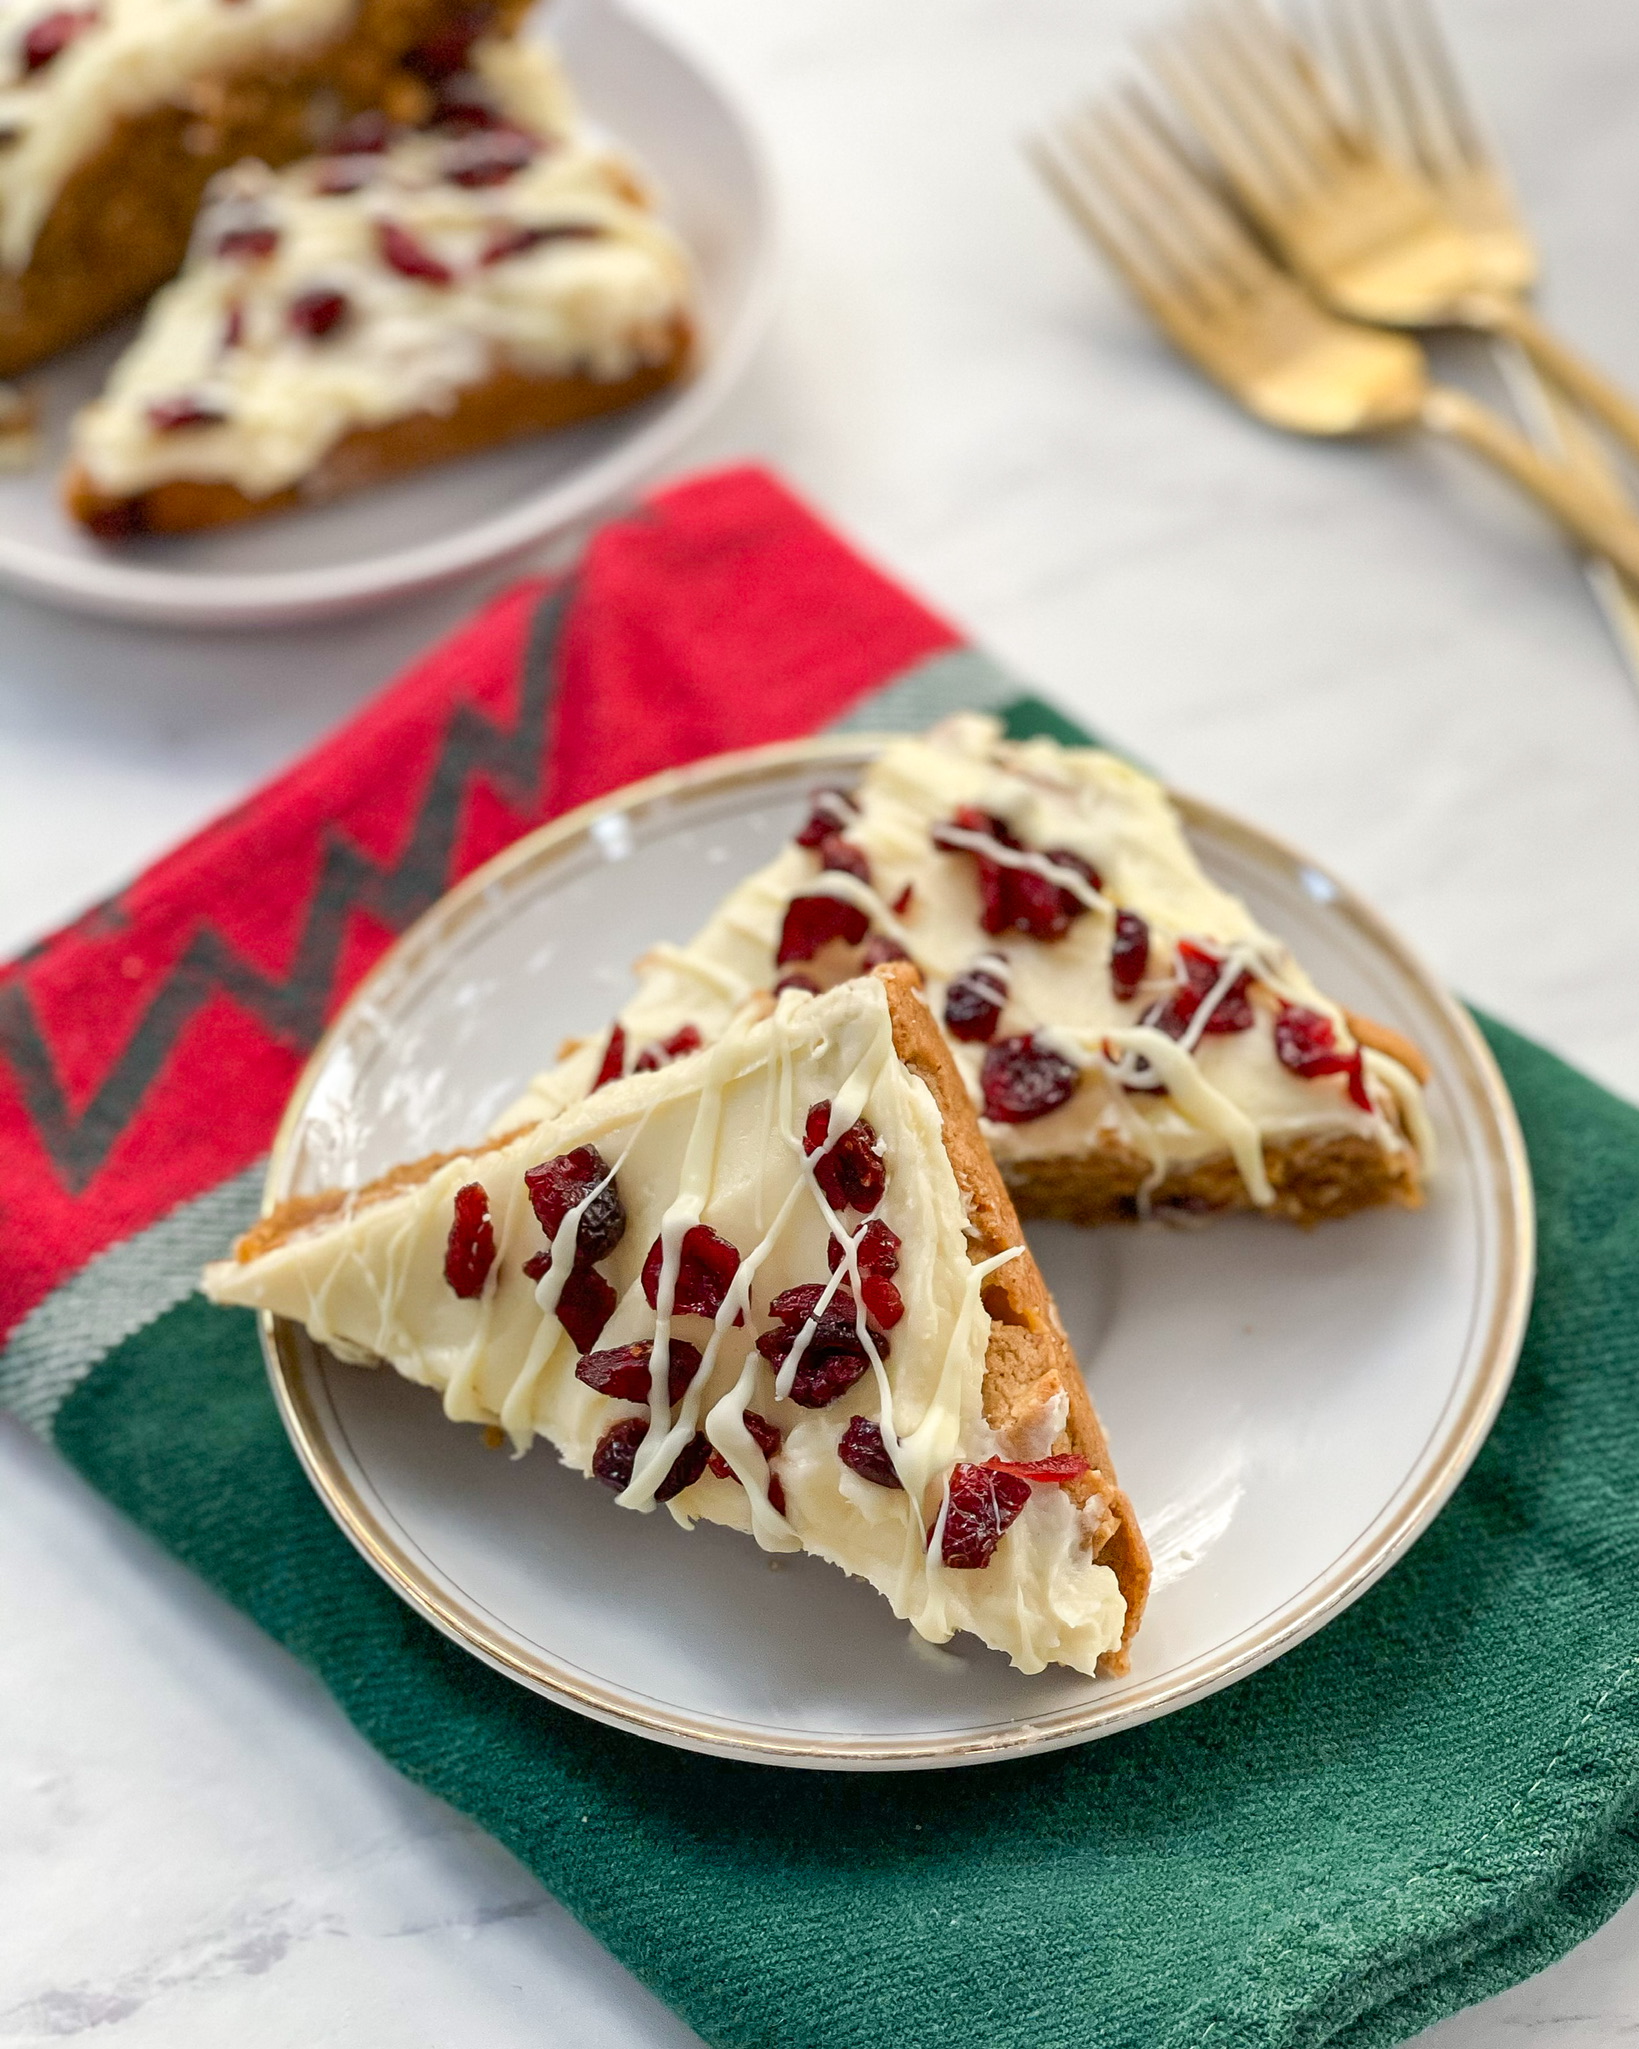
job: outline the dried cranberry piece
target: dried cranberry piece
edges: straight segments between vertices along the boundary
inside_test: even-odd
[[[946,850],[972,854],[977,864],[983,930],[993,934],[1014,930],[1045,941],[1060,938],[1088,907],[1077,892],[1056,882],[1051,876],[1001,862],[981,848],[971,848],[952,836],[951,828],[964,835],[979,835],[994,842],[998,850],[1027,851],[1003,819],[963,806],[948,825],[933,828],[933,844]],[[1097,870],[1081,856],[1066,848],[1051,849],[1043,857],[1058,867],[1080,874],[1095,891],[1103,886]]]
[[[496,1256],[496,1241],[484,1184],[474,1181],[457,1189],[454,1199],[454,1212],[446,1247],[443,1276],[456,1295],[468,1300],[480,1296]]]
[[[429,84],[436,86],[464,71],[473,45],[490,24],[491,12],[486,8],[466,11],[408,53],[403,60],[406,66]]]
[[[590,1264],[577,1263],[571,1270],[558,1297],[555,1314],[579,1353],[589,1353],[600,1338],[617,1306],[618,1295],[611,1283]]]
[[[772,993],[776,996],[789,989],[794,989],[809,994],[820,994],[819,985],[810,975],[794,970],[781,976],[774,984]]]
[[[914,885],[907,882],[891,903],[891,908],[896,916],[904,917],[911,909],[915,896]]]
[[[376,172],[368,154],[361,154],[334,158],[320,164],[314,178],[314,192],[320,196],[344,196],[360,189],[373,181]]]
[[[466,137],[454,143],[446,155],[443,170],[447,181],[467,189],[484,188],[504,183],[529,165],[540,151],[535,139],[518,128],[496,126],[487,131]]]
[[[191,394],[179,394],[150,403],[146,411],[147,422],[156,432],[167,433],[222,424],[228,416],[225,410],[213,401]]]
[[[893,1281],[881,1275],[869,1274],[861,1279],[861,1298],[868,1315],[874,1324],[885,1330],[893,1329],[903,1317],[904,1307],[902,1297]]]
[[[270,256],[278,246],[280,234],[276,227],[267,223],[246,223],[225,229],[216,241],[214,255],[220,259],[260,260]]]
[[[1030,1482],[1010,1472],[962,1462],[953,1469],[950,1479],[941,1550],[943,1564],[953,1569],[979,1569],[988,1565],[1001,1539],[1030,1498]]]
[[[1339,1073],[1348,1076],[1348,1091],[1352,1101],[1364,1111],[1371,1112],[1374,1107],[1365,1085],[1363,1056],[1359,1047],[1347,1054],[1337,1044],[1335,1029],[1329,1017],[1289,1003],[1281,1008],[1274,1025],[1274,1041],[1277,1057],[1288,1070],[1307,1080]]]
[[[596,223],[568,222],[549,225],[526,226],[503,223],[493,230],[478,259],[481,266],[490,266],[547,243],[600,239],[605,231]]]
[[[889,936],[878,934],[868,938],[861,957],[862,970],[866,971],[897,961],[908,960],[912,957],[905,948]]]
[[[816,1340],[804,1351],[789,1391],[789,1399],[799,1406],[812,1409],[826,1408],[853,1387],[868,1369],[869,1360],[862,1348],[852,1352],[837,1348],[820,1351]]]
[[[885,1191],[887,1175],[875,1130],[863,1117],[827,1145],[831,1105],[828,1099],[810,1107],[805,1122],[804,1153],[815,1160],[814,1176],[829,1205],[836,1211],[851,1207],[865,1214],[875,1209]]]
[[[871,883],[872,875],[869,860],[862,850],[838,833],[831,833],[821,841],[817,850],[820,855],[822,870],[847,873],[867,886]]]
[[[715,1317],[722,1306],[740,1264],[740,1254],[730,1242],[702,1223],[687,1229],[682,1241],[671,1313]],[[663,1261],[663,1240],[658,1236],[647,1255],[642,1271],[642,1288],[649,1307],[657,1307],[657,1296]]]
[[[1203,1029],[1203,1035],[1228,1035],[1251,1029],[1256,1020],[1250,999],[1250,973],[1243,970],[1232,982],[1212,1011]],[[1221,977],[1225,964],[1224,959],[1185,939],[1179,943],[1178,955],[1187,986],[1197,998],[1197,1008],[1208,998]]]
[[[987,1042],[994,1037],[1008,993],[1005,962],[994,954],[983,958],[954,979],[947,987],[943,1021],[952,1036],[965,1042]],[[998,963],[994,968],[986,964],[991,961]]]
[[[639,1073],[656,1071],[662,1067],[699,1049],[704,1041],[697,1026],[690,1022],[683,1025],[667,1039],[653,1042],[641,1051],[634,1065],[634,1072]]]
[[[1147,922],[1135,912],[1119,909],[1116,918],[1110,962],[1112,992],[1118,1000],[1128,1001],[1134,996],[1147,971],[1150,946],[1150,934]]]
[[[1066,1453],[1031,1461],[1020,1461],[992,1458],[984,1462],[988,1470],[1013,1475],[1028,1482],[1043,1484],[1060,1484],[1078,1479],[1092,1470],[1089,1461],[1080,1454]]]
[[[60,9],[46,15],[32,25],[23,38],[21,52],[23,75],[31,75],[49,65],[82,34],[100,20],[100,10],[93,8],[84,10]]]
[[[576,1262],[589,1263],[606,1258],[620,1243],[627,1226],[627,1216],[621,1196],[597,1147],[587,1144],[526,1170],[525,1184],[534,1213],[548,1239],[554,1239],[571,1209],[591,1197],[580,1217],[576,1238]],[[607,1179],[607,1183],[595,1197],[591,1192]]]
[[[645,1340],[610,1350],[588,1354],[579,1361],[575,1369],[576,1378],[595,1391],[617,1399],[650,1405],[652,1342]],[[701,1364],[701,1352],[688,1342],[671,1337],[668,1349],[668,1400],[674,1409],[690,1388]]]
[[[878,1423],[857,1415],[849,1423],[837,1446],[837,1454],[842,1463],[861,1478],[880,1487],[902,1490],[902,1483],[887,1452]]]
[[[619,1493],[630,1484],[638,1450],[647,1434],[648,1425],[643,1418],[627,1418],[612,1425],[599,1442],[593,1457],[592,1476]],[[656,1501],[669,1501],[702,1476],[712,1449],[703,1432],[696,1432],[655,1492]]]
[[[328,144],[328,154],[337,157],[383,153],[392,141],[393,129],[386,115],[378,109],[365,109],[355,114],[342,124]]]
[[[462,69],[436,83],[434,113],[431,125],[456,132],[474,132],[501,124],[491,90],[480,77]]]
[[[816,1314],[824,1288],[815,1282],[787,1289],[769,1306],[784,1327],[760,1335],[756,1348],[779,1373],[805,1327],[812,1323],[812,1331],[796,1370],[789,1397],[801,1407],[822,1408],[838,1398],[864,1374],[871,1358],[859,1334],[854,1299],[846,1288],[837,1289],[825,1311]],[[880,1357],[889,1356],[889,1341],[883,1333],[872,1330],[872,1340]]]
[[[445,263],[424,246],[417,237],[399,223],[386,220],[377,222],[378,249],[383,261],[392,269],[405,277],[444,287],[454,282],[454,273]]]
[[[595,1093],[607,1084],[623,1077],[625,1069],[626,1037],[623,1026],[617,1022],[612,1028],[598,1072],[589,1093]]]
[[[795,836],[796,845],[816,849],[828,838],[838,833],[857,813],[857,806],[848,792],[836,787],[827,787],[812,791],[812,808],[808,819]]]
[[[291,302],[286,316],[293,331],[315,340],[324,338],[345,321],[351,310],[350,302],[346,295],[335,289],[321,287],[307,291]]]
[[[862,1276],[874,1275],[890,1279],[898,1270],[901,1241],[897,1234],[880,1219],[872,1218],[855,1242],[855,1265]],[[830,1271],[835,1272],[843,1263],[843,1245],[834,1235],[828,1242],[828,1263]]]
[[[998,1123],[1023,1123],[1036,1120],[1063,1106],[1073,1095],[1079,1078],[1077,1067],[1029,1034],[999,1040],[987,1048],[981,1073],[981,1087],[986,1117]]]
[[[224,352],[239,346],[244,339],[245,325],[244,307],[235,301],[227,309],[220,346]]]
[[[746,1410],[741,1413],[744,1425],[770,1465],[782,1447],[782,1434],[776,1425],[753,1410]],[[785,1513],[786,1501],[781,1478],[770,1470],[767,1491],[770,1505],[779,1514]],[[739,1476],[720,1453],[713,1451],[709,1461],[709,1469],[715,1476],[739,1482]]]
[[[775,965],[812,959],[826,943],[836,938],[852,946],[865,938],[870,926],[867,913],[855,904],[830,895],[798,895],[792,898],[785,914]]]

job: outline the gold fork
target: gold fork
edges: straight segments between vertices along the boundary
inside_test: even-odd
[[[1145,52],[1193,127],[1210,148],[1237,199],[1291,268],[1340,314],[1389,326],[1462,326],[1515,341],[1539,369],[1639,456],[1639,408],[1602,373],[1552,333],[1519,296],[1535,275],[1535,256],[1471,126],[1450,128],[1441,140],[1458,158],[1449,181],[1434,182],[1414,152],[1392,156],[1349,112],[1307,50],[1261,0],[1201,0],[1171,28],[1148,39]],[[1411,45],[1404,39],[1365,41],[1363,12],[1349,18],[1340,7],[1334,16],[1338,54],[1383,107],[1386,82]]]
[[[1422,178],[1437,198],[1447,225],[1467,238],[1474,277],[1483,289],[1522,298],[1537,280],[1538,256],[1503,169],[1470,102],[1457,65],[1428,0],[1321,0],[1306,38],[1339,84],[1355,126],[1393,160]],[[1493,335],[1495,356],[1539,443],[1556,450],[1618,509],[1627,496],[1603,445],[1559,388],[1545,380],[1516,341]],[[1639,680],[1639,594],[1600,559],[1588,560],[1588,575],[1631,670]]]
[[[1154,108],[1135,91],[1119,102],[1096,103],[1029,146],[1034,162],[1070,214],[1177,346],[1259,418],[1290,431],[1327,436],[1367,434],[1421,424],[1472,449],[1520,486],[1584,544],[1639,577],[1639,517],[1617,508],[1566,466],[1545,456],[1467,392],[1431,382],[1422,350],[1409,336],[1371,328],[1332,313],[1270,259],[1184,153]]]

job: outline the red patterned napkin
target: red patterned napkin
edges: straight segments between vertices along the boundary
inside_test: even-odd
[[[877,574],[766,473],[742,467],[669,488],[599,533],[569,580],[516,585],[289,770],[0,975],[0,1337],[92,1255],[245,1167],[265,1149],[306,1055],[337,1005],[388,944],[456,880],[533,826],[626,782],[712,753],[809,734],[914,666],[958,645],[954,630]]]

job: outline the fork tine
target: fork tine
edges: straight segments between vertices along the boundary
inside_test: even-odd
[[[1371,115],[1391,141],[1391,147],[1437,183],[1461,165],[1461,152],[1417,54],[1412,50],[1390,0],[1361,0],[1351,7],[1346,0],[1336,0],[1335,13],[1349,40],[1361,51],[1362,68],[1369,71],[1377,86]]]
[[[1112,191],[1099,152],[1067,124],[1059,133],[1035,137],[1029,147],[1033,163],[1076,222],[1101,251],[1132,293],[1170,332],[1177,300],[1174,267],[1168,262],[1141,213],[1137,217],[1123,195]]]
[[[1265,287],[1276,270],[1235,216],[1197,172],[1174,135],[1169,130],[1154,103],[1134,88],[1124,96],[1123,113],[1131,152],[1212,251],[1224,276],[1245,294]]]
[[[1406,156],[1415,154],[1401,120],[1399,108],[1385,95],[1377,68],[1370,60],[1357,17],[1342,0],[1334,0],[1311,39],[1316,49],[1323,52],[1348,94],[1356,120],[1368,134],[1387,140],[1397,153]]]
[[[1285,24],[1260,0],[1215,0],[1224,40],[1235,42],[1246,70],[1256,78],[1274,111],[1278,111],[1295,140],[1299,136],[1316,163],[1332,164],[1358,147],[1358,139],[1302,47]]]
[[[1267,221],[1278,217],[1296,194],[1281,164],[1260,148],[1256,135],[1226,109],[1217,69],[1208,58],[1204,63],[1187,24],[1169,35],[1148,38],[1144,52],[1187,120],[1215,155],[1241,200],[1254,215]]]
[[[1404,0],[1404,10],[1409,20],[1410,47],[1417,47],[1423,60],[1423,72],[1456,143],[1461,160],[1471,169],[1484,169],[1490,161],[1490,151],[1463,86],[1457,64],[1429,0]]]

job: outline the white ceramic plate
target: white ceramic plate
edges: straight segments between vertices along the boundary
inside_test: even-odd
[[[1525,1155],[1500,1077],[1471,1024],[1367,909],[1301,857],[1205,806],[1184,808],[1205,865],[1291,943],[1330,992],[1412,1034],[1436,1068],[1430,1103],[1443,1155],[1423,1213],[1372,1213],[1307,1234],[1255,1218],[1099,1232],[1033,1226],[1029,1237],[1054,1288],[1156,1559],[1155,1591],[1125,1679],[1099,1682],[1062,1669],[1027,1678],[969,1637],[938,1650],[915,1638],[871,1589],[815,1559],[769,1558],[736,1532],[625,1513],[541,1446],[520,1462],[484,1448],[478,1430],[449,1424],[429,1391],[333,1361],[292,1325],[266,1320],[263,1339],[286,1426],[327,1504],[370,1562],[426,1617],[495,1666],[558,1701],[621,1727],[698,1750],[783,1764],[861,1768],[971,1763],[1079,1742],[1163,1714],[1241,1678],[1317,1629],[1366,1589],[1425,1528],[1477,1452],[1511,1375],[1530,1295],[1533,1226]],[[267,1198],[352,1181],[481,1132],[565,1033],[600,1029],[630,988],[629,963],[649,942],[694,930],[730,882],[773,854],[803,816],[810,787],[869,756],[873,741],[762,749],[659,778],[543,829],[466,882],[411,931],[353,998],[309,1066],[275,1146]]]
[[[316,510],[198,537],[150,540],[115,552],[90,540],[59,509],[55,490],[71,417],[97,390],[133,326],[96,341],[23,380],[44,410],[43,462],[22,475],[0,475],[0,583],[76,609],[181,626],[218,627],[296,621],[359,608],[521,555],[586,518],[657,470],[723,399],[747,364],[765,323],[772,287],[773,227],[770,185],[758,147],[735,107],[690,58],[612,0],[557,0],[545,18],[590,117],[639,153],[661,185],[665,208],[694,254],[701,296],[703,366],[691,381],[625,413],[434,469]]]

